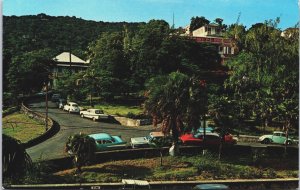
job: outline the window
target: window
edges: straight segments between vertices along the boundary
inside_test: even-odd
[[[208,27],[208,34],[211,34],[211,29],[212,28]]]
[[[98,114],[103,114],[103,111],[101,110],[95,110],[95,113]]]

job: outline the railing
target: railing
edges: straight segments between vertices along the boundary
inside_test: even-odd
[[[46,140],[55,134],[59,130],[59,126],[58,123],[57,123],[50,118],[48,116],[47,120],[48,124],[48,129],[41,135],[37,137],[32,139],[25,143],[23,143],[23,145],[26,149],[31,147],[42,142]],[[37,120],[43,123],[44,124],[46,124],[46,116],[43,114],[34,112],[34,111],[25,106],[24,102],[22,102],[21,107],[21,111],[25,114],[29,116],[29,117]]]

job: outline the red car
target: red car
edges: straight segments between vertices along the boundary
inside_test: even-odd
[[[180,137],[181,140],[184,145],[203,145],[203,138],[204,134],[202,133],[198,133],[194,134],[188,133],[190,134],[185,134]],[[215,133],[206,133],[205,142],[206,145],[219,145],[221,141],[219,134]],[[224,142],[227,144],[236,144],[237,142],[230,133],[225,136]]]

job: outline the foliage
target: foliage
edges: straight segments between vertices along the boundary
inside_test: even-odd
[[[137,29],[139,25],[143,25],[145,23],[132,23],[120,22],[112,23],[100,21],[99,22],[93,21],[89,21],[74,17],[64,16],[60,16],[56,17],[47,15],[42,13],[37,15],[19,16],[3,16],[3,71],[4,75],[3,79],[4,91],[8,91],[8,84],[12,84],[8,80],[8,76],[6,76],[9,70],[16,73],[19,71],[18,66],[21,66],[20,62],[23,55],[29,52],[36,52],[42,49],[49,48],[53,53],[49,59],[43,58],[49,60],[59,53],[66,51],[70,51],[76,55],[83,58],[87,57],[86,53],[88,44],[97,39],[100,34],[104,32],[113,32],[122,31],[125,25],[129,31]],[[12,65],[14,59],[14,62],[18,61],[17,66]],[[31,83],[26,83],[29,88]],[[19,84],[17,82],[13,84]]]
[[[257,167],[246,165],[237,164],[235,159],[230,159],[230,162],[224,161],[218,161],[215,155],[207,154],[205,156],[201,155],[172,157],[168,156],[163,157],[164,161],[164,165],[160,166],[156,158],[146,158],[129,160],[111,161],[90,166],[85,166],[82,175],[83,179],[82,182],[119,182],[125,176],[132,179],[141,179],[150,181],[165,180],[180,180],[193,181],[219,179],[255,179],[260,178],[260,179],[281,177],[282,178],[287,178],[293,176],[297,176],[298,171],[297,164],[292,163],[293,169],[278,169],[270,167],[270,165]],[[70,169],[57,172],[53,175],[61,177],[61,179],[68,183],[74,183],[73,172],[74,169]],[[272,165],[277,166],[283,161],[278,158],[276,162]],[[267,159],[265,163],[269,163]]]
[[[90,163],[93,158],[94,154],[96,150],[96,144],[94,139],[84,134],[79,133],[81,134],[76,134],[69,137],[67,142],[66,143],[65,148],[65,152],[74,155],[74,163],[77,168],[77,172],[81,173],[81,167],[89,163]]]
[[[188,76],[178,72],[174,72],[167,76],[159,76],[151,79],[147,84],[148,93],[147,96],[148,99],[145,102],[145,108],[148,113],[153,116],[154,120],[154,125],[156,125],[159,120],[162,120],[162,129],[163,133],[167,134],[172,130],[172,134],[175,145],[179,136],[183,128],[183,118],[186,113],[186,109],[188,104],[189,96],[189,80]]]
[[[169,146],[171,144],[171,140],[169,136],[165,136],[162,138],[152,138],[150,141],[150,147],[157,148],[159,150],[160,156],[160,166],[163,166],[163,157],[162,150],[163,152],[163,147]]]
[[[44,49],[25,53],[21,55],[17,56],[12,59],[12,62],[8,71],[7,76],[9,83],[9,87],[10,91],[16,95],[20,93],[30,93],[36,91],[40,91],[44,85],[48,83],[49,79],[50,71],[49,59],[53,56],[50,49]]]
[[[225,37],[230,38],[233,42],[233,44],[232,44],[235,51],[234,52],[242,51],[244,48],[245,39],[246,35],[246,26],[245,26],[241,24],[230,24],[228,28],[225,33]]]
[[[2,152],[2,158],[3,176],[4,180],[8,180],[10,179],[13,181],[17,180],[25,174],[26,170],[27,170],[31,167],[32,163],[30,156],[27,154],[24,148],[19,141],[11,137],[4,134],[2,136],[2,147],[3,145]]]
[[[90,58],[92,63],[86,74],[86,78],[88,78],[89,83],[87,83],[96,93],[107,99],[119,94],[121,92],[127,92],[128,85],[126,82],[129,77],[129,66],[125,54],[124,36],[120,33],[106,33],[102,34],[100,38],[94,43],[89,45]],[[113,87],[118,86],[118,89]]]
[[[190,31],[193,31],[205,25],[210,23],[210,21],[206,19],[206,18],[202,16],[201,17],[195,16],[197,17],[192,17],[191,20],[190,27]]]
[[[244,50],[238,55],[226,63],[231,71],[229,79],[225,83],[226,91],[230,92],[227,96],[228,100],[233,101],[235,105],[231,116],[239,111],[238,118],[239,122],[245,119],[254,119],[264,126],[272,125],[274,121],[281,121],[286,130],[292,128],[296,129],[298,118],[298,79],[299,75],[298,62],[298,38],[292,38],[298,35],[291,35],[284,37],[281,36],[281,32],[277,27],[279,19],[273,21],[271,20],[264,23],[258,23],[254,25],[249,29],[244,37]],[[297,29],[295,33],[299,32]]]

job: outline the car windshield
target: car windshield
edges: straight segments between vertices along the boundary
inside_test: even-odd
[[[101,110],[95,110],[95,113],[98,114],[103,114],[103,111]]]
[[[77,107],[79,106],[77,104],[73,104],[70,106]]]

